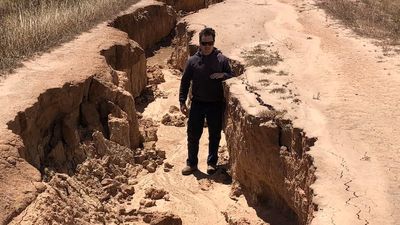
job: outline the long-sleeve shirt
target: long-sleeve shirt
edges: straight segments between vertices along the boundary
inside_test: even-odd
[[[218,49],[214,48],[213,52],[208,55],[202,55],[199,51],[188,59],[181,81],[180,87],[179,100],[181,104],[186,101],[190,86],[190,82],[192,82],[192,100],[207,102],[212,102],[223,101],[224,97],[223,90],[222,81],[234,76],[230,66],[228,60]],[[211,79],[210,76],[214,73],[224,73],[224,77],[219,79]]]

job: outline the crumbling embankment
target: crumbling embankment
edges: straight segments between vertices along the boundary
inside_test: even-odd
[[[310,223],[316,206],[313,202],[313,191],[310,187],[316,179],[314,172],[313,159],[307,152],[317,139],[307,137],[302,129],[294,127],[290,120],[285,119],[282,113],[266,107],[259,115],[253,115],[246,110],[248,103],[236,95],[243,96],[246,91],[244,86],[238,88],[234,83],[230,83],[224,87],[228,104],[226,112],[226,121],[224,130],[229,151],[232,174],[233,178],[240,183],[247,194],[250,200],[276,207],[299,224],[304,225]],[[234,85],[235,92],[231,90]],[[241,89],[240,93],[236,92]]]
[[[32,82],[30,86],[26,86],[23,94],[14,93],[11,95],[19,97],[24,101],[16,100],[15,108],[24,110],[19,111],[13,119],[9,118],[7,124],[14,134],[10,134],[7,130],[1,132],[8,135],[2,137],[2,171],[8,172],[0,177],[1,191],[5,197],[0,200],[1,213],[0,220],[1,224],[7,223],[24,210],[41,193],[50,185],[42,185],[38,171],[42,172],[42,177],[50,179],[55,171],[73,175],[79,165],[89,156],[102,154],[91,151],[86,142],[96,138],[106,150],[115,145],[122,147],[135,149],[142,142],[135,110],[134,97],[138,96],[147,83],[145,49],[153,45],[169,34],[175,26],[176,14],[171,8],[163,4],[150,1],[142,1],[117,18],[110,25],[122,29],[129,26],[128,35],[136,41],[130,40],[125,33],[103,24],[94,29],[91,34],[86,34],[53,53],[42,57],[36,61],[39,66],[49,61],[66,60],[47,72],[34,66],[21,69],[20,73]],[[57,193],[57,185],[71,179],[63,177],[58,179],[56,175],[55,187],[43,195],[52,196]],[[15,86],[23,85],[23,80],[19,81],[15,74]],[[70,187],[79,193],[80,184],[75,184]],[[11,112],[6,112],[0,117],[6,120]],[[122,168],[129,162],[129,157],[121,164]],[[89,64],[84,65],[80,63],[84,58]],[[93,136],[95,131],[100,131],[101,135]],[[10,96],[6,95],[4,100],[9,101]],[[32,88],[30,96],[25,93]],[[30,163],[33,167],[26,165],[24,160]],[[119,175],[113,174],[111,180]],[[80,203],[71,201],[71,205]],[[25,101],[33,103],[24,105]],[[107,166],[111,160],[106,160]],[[35,75],[39,75],[35,80]],[[53,202],[57,202],[56,197]]]
[[[248,90],[245,83],[237,78],[234,82],[228,81],[225,85],[225,95],[227,103],[225,118],[225,126],[224,131],[229,151],[232,176],[245,190],[250,201],[264,206],[276,208],[286,216],[291,218],[294,223],[303,224],[309,224],[313,218],[313,214],[317,207],[313,201],[313,191],[310,187],[316,179],[314,172],[313,158],[307,153],[317,139],[308,137],[302,129],[294,126],[290,120],[285,118],[284,113],[275,110],[273,106],[265,103],[253,92]],[[198,47],[193,40],[197,31],[188,29],[188,24],[182,22],[177,24],[176,36],[173,42],[174,50],[170,62],[176,68],[183,69],[188,56],[194,54]],[[244,74],[245,68],[240,62],[230,59],[230,63],[236,75]],[[249,98],[254,101],[252,108],[261,108],[264,113],[254,115],[248,111]],[[231,85],[236,86],[233,91]],[[237,97],[247,95],[243,98]]]

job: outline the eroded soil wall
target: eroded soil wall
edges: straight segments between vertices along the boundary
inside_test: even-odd
[[[124,15],[117,17],[114,21],[110,23],[110,27],[111,26],[127,33],[130,39],[134,40],[136,42],[144,49],[148,49],[163,38],[169,35],[175,26],[177,18],[176,13],[174,9],[166,5],[162,4],[163,5],[150,5],[137,10],[133,13]]]
[[[273,110],[265,109],[265,113],[258,118],[246,112],[237,98],[230,93],[229,87],[227,84],[225,92],[228,104],[226,112],[225,133],[230,156],[230,160],[233,178],[238,181],[249,195],[251,199],[273,207],[277,207],[286,216],[290,216],[300,224],[305,225],[311,222],[316,205],[313,204],[313,191],[310,187],[316,179],[314,174],[315,170],[312,157],[307,152],[317,139],[313,138],[308,138],[302,129],[294,127],[291,122],[277,115],[278,113]]]

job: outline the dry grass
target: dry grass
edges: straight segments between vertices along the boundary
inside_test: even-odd
[[[387,43],[395,45],[400,44],[400,0],[319,0],[319,5],[332,15],[342,20],[347,25],[353,28],[356,32],[375,38],[385,40]]]
[[[264,68],[260,70],[261,73],[272,74],[270,73],[275,73],[276,71],[270,68]]]
[[[30,57],[37,53],[45,51],[59,44],[70,40],[76,35],[89,29],[99,22],[107,20],[113,15],[138,1],[139,0],[0,0],[0,75],[9,72],[18,65],[21,61]]]
[[[272,93],[279,93],[283,94],[286,93],[286,89],[284,88],[274,88],[269,92]]]
[[[263,86],[269,86],[271,83],[272,82],[268,79],[263,78],[265,79],[260,79],[258,82]]]
[[[290,73],[280,70],[278,74],[276,75],[279,76],[288,76],[289,74]]]
[[[273,66],[277,65],[280,61],[284,61],[283,60],[277,51],[273,51],[267,48],[271,47],[268,45],[257,45],[251,50],[241,52],[241,53],[243,57],[246,61],[246,65],[249,66],[261,67],[262,66]]]

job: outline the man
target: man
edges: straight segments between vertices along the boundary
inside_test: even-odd
[[[207,121],[209,136],[209,152],[207,160],[207,174],[213,174],[216,170],[216,166],[218,158],[218,150],[221,134],[225,104],[224,99],[222,81],[229,78],[233,77],[232,71],[227,59],[219,50],[214,47],[215,37],[215,31],[211,28],[205,28],[199,34],[200,46],[198,52],[188,59],[181,81],[179,97],[181,112],[187,116],[188,112],[186,101],[191,81],[192,83],[192,101],[190,109],[187,132],[188,150],[188,157],[186,162],[187,166],[182,171],[182,175],[189,175],[197,170],[199,145],[199,141],[202,134],[205,118]]]

